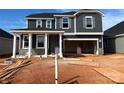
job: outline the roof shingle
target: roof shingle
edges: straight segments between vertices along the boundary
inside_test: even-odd
[[[13,38],[13,34],[12,36],[11,34],[7,32],[2,29],[0,29],[0,37],[2,37],[12,39]]]

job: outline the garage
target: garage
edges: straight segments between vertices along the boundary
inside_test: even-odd
[[[65,39],[64,42],[64,47],[63,45],[64,50],[64,54],[67,55],[76,55],[79,54],[77,55],[82,54],[98,54],[98,49],[99,49],[98,45],[99,47],[98,43],[98,39],[82,39],[76,38],[78,39]]]

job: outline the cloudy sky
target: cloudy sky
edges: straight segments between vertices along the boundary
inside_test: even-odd
[[[0,10],[0,28],[2,28],[7,31],[10,32],[10,29],[17,28],[22,28],[26,26],[25,17],[26,16],[30,14],[37,13],[48,12],[52,12],[52,13],[57,12],[61,12],[74,11],[78,11],[75,9],[76,10],[72,9],[74,10],[68,9],[60,9],[62,10],[56,9],[58,10],[54,9],[45,9],[47,10],[43,9],[44,10],[34,9],[35,10],[30,9],[22,10],[23,9],[18,10],[14,10],[15,9],[11,10]],[[100,11],[104,13],[103,22],[103,26],[104,30],[105,30],[122,21],[124,21],[124,9],[100,9]]]

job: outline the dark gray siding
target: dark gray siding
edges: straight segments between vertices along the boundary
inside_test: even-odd
[[[34,28],[36,28],[36,20],[34,19],[29,19],[28,22],[28,27],[29,29]]]
[[[81,13],[77,15],[76,18],[76,31],[79,32],[102,32],[102,19],[101,15],[94,13],[89,14],[91,13]],[[84,20],[85,16],[93,16],[93,20],[95,20],[94,23],[95,24],[93,29],[86,29],[84,26]]]
[[[74,18],[70,18],[70,23],[69,21],[70,25],[70,28],[68,29],[62,29],[62,17],[57,17],[57,29],[60,30],[64,30],[66,34],[67,33],[73,33],[74,31]]]

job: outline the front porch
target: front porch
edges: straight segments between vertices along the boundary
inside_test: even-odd
[[[16,52],[16,39],[18,35],[19,39],[19,52],[18,56],[25,55],[29,58],[30,58],[35,55],[41,56],[47,58],[48,55],[55,55],[55,48],[57,52],[59,56],[59,57],[63,57],[62,46],[62,36],[64,32],[65,31],[35,31],[27,30],[29,31],[25,30],[27,31],[23,30],[24,31],[20,30],[14,30],[13,33],[14,38],[13,41],[13,53],[12,58],[16,58],[17,57]]]

